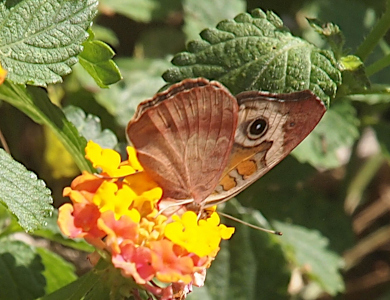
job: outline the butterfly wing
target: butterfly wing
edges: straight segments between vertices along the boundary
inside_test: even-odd
[[[188,79],[178,84],[174,85],[165,92],[159,94],[152,99],[141,104],[135,116],[129,123],[127,129],[128,137],[136,149],[139,161],[151,178],[163,188],[163,198],[177,199],[192,199],[199,204],[213,192],[226,166],[234,139],[238,115],[238,106],[235,97],[231,95],[229,91],[217,82],[210,82],[204,79]]]
[[[230,199],[265,174],[289,154],[316,126],[326,111],[324,104],[312,91],[307,90],[288,94],[273,94],[253,91],[240,93],[237,97],[239,108],[239,115],[234,144],[226,168],[214,194],[206,200],[208,206]]]

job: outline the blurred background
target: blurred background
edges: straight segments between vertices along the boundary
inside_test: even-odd
[[[192,299],[242,299],[390,299],[390,155],[390,96],[373,93],[369,95],[350,95],[341,100],[336,99],[333,113],[329,112],[313,134],[322,154],[316,157],[307,148],[310,142],[306,142],[260,180],[238,196],[240,204],[233,202],[225,210],[261,224],[270,224],[285,234],[282,238],[255,231],[233,223],[238,228],[231,244],[221,250],[221,261],[214,264],[207,280],[207,287],[192,294]],[[112,143],[120,150],[126,143],[124,129],[139,102],[153,96],[164,84],[161,74],[171,66],[170,60],[174,54],[185,50],[186,42],[199,38],[199,32],[208,27],[215,27],[220,20],[232,18],[242,12],[249,12],[255,8],[274,11],[295,36],[299,36],[320,47],[327,48],[326,42],[308,25],[307,17],[337,24],[345,35],[347,53],[352,55],[385,10],[385,1],[351,0],[304,1],[208,0],[101,0],[99,13],[92,27],[96,38],[107,42],[117,54],[115,60],[123,74],[123,80],[107,89],[100,89],[80,66],[76,65],[73,73],[64,79],[64,83],[47,87],[52,101],[64,108],[78,107],[81,117],[92,119],[104,129],[110,129],[119,140]],[[63,203],[62,191],[79,172],[72,159],[48,129],[36,124],[23,114],[5,102],[0,102],[0,127],[3,138],[14,158],[39,175],[53,191],[56,208]],[[305,246],[312,245],[326,249],[323,257],[312,257],[320,263],[318,267],[303,263],[299,255]],[[365,62],[366,66],[389,54],[389,36],[385,38]],[[385,68],[369,77],[372,86],[390,86],[390,68]],[[295,249],[284,248],[283,238],[297,245]],[[299,227],[307,233],[301,240]],[[338,266],[333,270],[327,270],[327,261],[331,267]],[[307,254],[322,254],[308,249]],[[79,265],[79,274],[86,271]],[[244,287],[248,293],[242,293]],[[245,259],[238,252],[244,253]]]

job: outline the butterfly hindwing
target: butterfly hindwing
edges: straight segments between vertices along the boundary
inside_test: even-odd
[[[212,195],[206,200],[209,205],[230,199],[265,174],[289,154],[315,127],[327,109],[319,98],[309,90],[285,94],[274,94],[256,91],[244,92],[236,96],[239,105],[238,122],[235,139],[229,161],[214,195]]]

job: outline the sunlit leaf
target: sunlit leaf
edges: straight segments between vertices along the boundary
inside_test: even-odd
[[[188,43],[188,52],[181,52],[173,58],[172,62],[176,67],[171,68],[163,74],[163,78],[170,83],[176,82],[189,77],[204,77],[218,80],[230,89],[233,95],[245,90],[264,90],[274,92],[289,92],[310,89],[328,105],[331,98],[335,96],[337,87],[341,82],[341,75],[332,52],[319,49],[305,41],[292,35],[284,26],[280,18],[271,12],[265,13],[259,9],[255,9],[251,14],[240,14],[232,20],[221,21],[215,29],[207,29],[201,32],[202,40]]]
[[[62,82],[62,76],[71,73],[70,67],[77,62],[77,56],[82,50],[81,44],[88,36],[86,30],[90,25],[93,18],[96,14],[98,1],[94,0],[26,0],[22,1],[0,1],[0,61],[2,65],[8,72],[8,78],[15,82],[23,84],[27,83],[40,86],[45,86],[50,83]]]
[[[14,160],[2,149],[0,149],[0,202],[8,207],[8,208],[18,219],[20,225],[27,231],[33,231],[46,225],[46,218],[50,215],[53,210],[51,192],[42,180],[38,180],[36,175],[28,170],[22,165]]]

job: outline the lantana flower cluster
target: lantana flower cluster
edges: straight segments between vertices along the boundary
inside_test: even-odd
[[[90,141],[86,148],[86,158],[90,160],[93,166],[101,171],[98,175],[84,172],[73,180],[70,187],[65,188],[63,194],[71,199],[72,203],[67,203],[60,207],[58,223],[63,233],[71,238],[83,238],[101,252],[107,253],[113,265],[121,271],[122,276],[130,278],[139,286],[160,299],[172,299],[179,296],[183,298],[191,289],[192,285],[201,286],[204,282],[206,270],[218,252],[221,239],[229,239],[235,230],[220,223],[219,215],[215,211],[206,219],[198,220],[198,215],[191,211],[187,211],[181,215],[166,216],[157,209],[164,191],[149,178],[138,161],[135,149],[127,146],[128,159],[122,162],[118,152],[108,149],[104,149]]]

